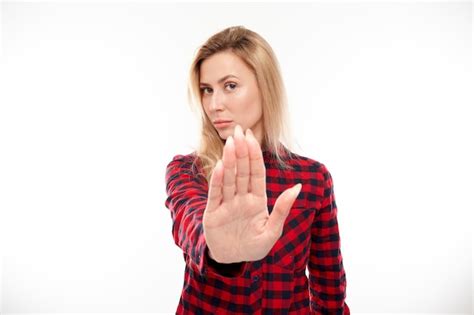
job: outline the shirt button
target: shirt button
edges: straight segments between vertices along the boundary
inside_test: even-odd
[[[258,282],[260,280],[260,276],[258,275],[254,275],[253,278],[253,282]]]

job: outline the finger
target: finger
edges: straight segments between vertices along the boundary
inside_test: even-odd
[[[250,187],[249,191],[256,195],[261,196],[266,196],[266,171],[262,152],[259,144],[257,140],[252,133],[251,129],[247,129],[246,134],[246,139],[248,146],[249,152],[250,174]]]
[[[237,164],[236,173],[236,194],[247,194],[249,185],[249,156],[247,144],[241,126],[237,125],[235,128],[234,136],[235,140],[235,147]]]
[[[291,208],[294,202],[299,194],[301,190],[302,184],[299,183],[291,188],[284,191],[277,199],[275,203],[271,214],[266,224],[267,232],[274,236],[278,239],[282,235],[284,224]]]
[[[221,203],[223,195],[222,193],[223,181],[223,165],[222,160],[219,160],[213,170],[210,179],[208,195],[208,203],[206,211],[210,213],[211,212],[218,208]]]
[[[234,141],[232,136],[229,136],[226,141],[224,148],[223,157],[224,173],[223,182],[223,202],[229,201],[233,199],[235,194],[235,172],[236,162]]]

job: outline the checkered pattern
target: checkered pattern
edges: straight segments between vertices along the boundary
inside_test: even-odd
[[[202,219],[207,202],[208,184],[203,176],[197,174],[200,169],[200,160],[193,153],[186,155],[176,155],[166,167],[166,186],[167,198],[164,205],[171,211],[173,237],[176,244],[182,249],[185,262],[184,284],[176,314],[337,314],[346,315],[351,313],[345,301],[346,293],[346,277],[341,253],[336,206],[331,175],[324,164],[297,154],[290,162],[295,170],[283,170],[278,168],[276,158],[268,151],[262,151],[266,169],[266,182],[268,209],[270,213],[277,198],[284,190],[302,182],[302,188],[285,222],[283,234],[266,257],[258,261],[223,264],[217,263],[210,258],[203,232]],[[309,279],[305,272],[308,268]]]

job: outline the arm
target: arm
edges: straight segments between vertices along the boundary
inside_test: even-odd
[[[320,206],[315,216],[311,230],[311,237],[310,260],[308,265],[310,288],[310,296],[311,314],[325,314],[350,315],[350,310],[345,302],[346,292],[346,278],[340,246],[341,245],[338,226],[337,215],[337,208],[334,195],[333,184],[331,175],[325,166],[321,163],[320,168],[321,173],[317,174],[317,178],[323,182],[323,186],[317,193],[322,196]]]
[[[167,166],[166,171],[166,186],[167,198],[164,205],[170,210],[173,223],[172,232],[175,243],[179,246],[201,274],[204,274],[206,269],[215,274],[229,277],[240,276],[243,272],[246,262],[230,264],[221,264],[215,261],[210,257],[204,235],[202,221],[203,214],[207,204],[208,185],[204,177],[198,177],[192,173],[192,159],[177,154]]]

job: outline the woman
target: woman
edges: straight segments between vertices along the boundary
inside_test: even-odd
[[[279,139],[286,137],[286,98],[277,60],[269,44],[259,34],[240,26],[227,28],[209,38],[199,49],[191,66],[188,95],[192,104],[197,105],[202,117],[202,127],[200,147],[189,155],[176,155],[166,167],[166,207],[170,210],[173,223],[172,231],[175,242],[183,251],[185,262],[184,285],[176,314],[351,314],[346,302],[346,276],[341,255],[336,206],[331,175],[323,163],[292,153]],[[309,279],[305,272],[307,267]]]

